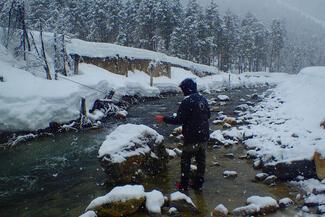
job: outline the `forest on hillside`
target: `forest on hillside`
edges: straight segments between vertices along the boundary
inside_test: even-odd
[[[179,0],[69,0],[65,1],[59,0],[5,0],[0,2],[0,25],[4,29],[19,29],[40,30],[62,34],[90,41],[115,43],[121,45],[152,50],[161,52],[199,63],[218,66],[221,70],[234,72],[253,71],[276,71],[297,72],[305,66],[325,65],[325,56],[317,42],[324,40],[315,36],[302,43],[291,35],[287,34],[284,20],[275,19],[270,23],[264,23],[256,18],[252,12],[240,17],[229,10],[222,14],[213,0],[206,8],[201,7],[197,0],[190,0],[187,6],[183,7]],[[23,43],[17,46],[19,50]]]

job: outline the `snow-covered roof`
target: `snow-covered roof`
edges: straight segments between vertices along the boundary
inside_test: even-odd
[[[151,60],[159,62],[164,62],[169,63],[174,66],[178,66],[184,68],[199,72],[203,72],[215,74],[219,71],[216,67],[199,64],[189,61],[181,59],[176,57],[172,57],[165,54],[148,50],[129,47],[108,43],[90,42],[78,39],[71,39],[71,42],[67,44],[67,50],[70,55],[76,54],[83,57],[102,58],[106,58],[119,57],[123,58],[126,57],[130,59],[134,59]]]

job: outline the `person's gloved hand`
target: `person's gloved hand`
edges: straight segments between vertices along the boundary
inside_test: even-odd
[[[164,116],[160,115],[156,115],[155,118],[155,120],[159,123],[163,123],[164,121]]]

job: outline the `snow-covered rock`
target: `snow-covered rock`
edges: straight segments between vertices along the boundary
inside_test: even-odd
[[[264,197],[256,196],[252,196],[247,199],[247,204],[252,205],[252,204],[257,206],[259,209],[260,214],[267,214],[275,212],[278,210],[279,206],[276,200],[271,197]]]
[[[235,171],[224,171],[223,174],[224,177],[227,178],[236,178],[238,175],[239,174]]]
[[[168,158],[166,151],[163,145],[163,137],[154,130],[148,127],[143,125],[125,124],[118,127],[110,134],[108,135],[98,151],[98,157],[101,164],[111,181],[124,182],[128,182],[137,177],[146,174],[155,174],[165,169]]]
[[[145,154],[151,151],[151,146],[163,143],[163,137],[154,130],[144,125],[124,124],[126,125],[121,125],[117,128],[110,134],[106,138],[104,142],[101,146],[98,152],[98,157],[103,159],[105,155],[105,160],[109,159],[113,163],[120,163],[126,160],[126,158],[138,155]]]
[[[215,207],[211,214],[212,217],[227,217],[229,213],[228,209],[222,204],[219,204],[219,205]]]
[[[242,105],[238,105],[236,108],[236,110],[243,111],[247,111],[249,108],[250,107],[246,104],[240,104]]]
[[[87,212],[91,210],[96,212],[100,216],[127,216],[132,214],[136,212],[145,201],[146,193],[145,195],[144,189],[142,185],[125,185],[127,186],[116,187],[112,189],[109,193],[104,196],[96,198],[90,203],[86,209]]]
[[[255,180],[260,181],[264,181],[268,176],[269,178],[269,174],[265,173],[258,173],[257,175],[256,173]]]
[[[175,215],[179,212],[178,211],[175,207],[171,207],[170,209],[169,207],[168,214],[171,215]]]
[[[193,203],[192,199],[183,193],[179,192],[175,192],[171,194],[170,193],[169,201],[170,207],[173,207],[177,209],[178,211],[183,212],[198,212],[198,210],[194,203]]]
[[[224,131],[223,132],[223,136],[227,139],[237,140],[241,140],[243,139],[243,135],[242,135],[241,131],[236,128],[231,128],[231,129]]]
[[[219,101],[229,101],[230,100],[229,96],[225,95],[218,95],[217,97]]]
[[[180,127],[175,128],[172,133],[174,137],[175,136],[178,136],[182,134],[182,126],[178,126]]]
[[[253,164],[253,168],[256,169],[261,169],[262,165],[263,165],[261,160],[259,159],[255,159]]]
[[[210,109],[211,112],[220,112],[221,110],[219,106],[212,106]]]
[[[325,214],[325,205],[320,205],[322,206],[318,206],[317,209],[317,214]]]
[[[233,158],[235,157],[233,153],[227,153],[223,155],[225,156],[224,157],[231,159],[235,159]]]
[[[169,156],[169,157],[173,158],[177,156],[177,154],[174,150],[166,148],[166,151]]]
[[[128,112],[124,110],[121,110],[117,112],[116,111],[115,118],[120,119],[125,119],[127,117],[128,113]]]
[[[216,125],[223,124],[223,121],[221,120],[214,120],[213,123],[214,124]]]
[[[268,185],[270,185],[274,183],[275,183],[276,179],[277,181],[277,176],[273,175],[269,176],[264,179],[264,183]]]
[[[226,123],[232,126],[233,126],[237,125],[237,121],[236,118],[232,117],[226,117],[225,119],[224,117],[223,123],[226,124]]]
[[[253,216],[259,213],[260,209],[259,206],[255,205],[256,204],[251,204],[249,205],[236,208],[232,211],[232,214],[235,216]]]
[[[160,191],[154,190],[153,191],[146,193],[145,192],[146,200],[146,208],[150,214],[151,213],[161,214],[161,208],[165,202],[164,196]]]
[[[283,198],[279,200],[279,207],[282,208],[286,208],[294,205],[293,199],[292,201],[290,198]]]
[[[226,140],[223,135],[221,131],[222,130],[218,130],[214,131],[214,132],[210,134],[210,141],[212,144],[223,145],[225,144]]]

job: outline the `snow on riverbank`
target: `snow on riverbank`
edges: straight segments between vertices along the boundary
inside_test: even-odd
[[[95,100],[102,98],[111,90],[115,91],[115,99],[125,95],[138,95],[144,97],[154,97],[164,92],[172,92],[179,91],[178,85],[184,78],[191,77],[196,79],[200,90],[207,91],[218,89],[229,85],[228,78],[228,74],[224,73],[202,78],[197,77],[189,71],[183,69],[172,67],[171,78],[161,77],[154,79],[154,87],[150,87],[150,79],[148,75],[141,71],[130,72],[128,78],[120,75],[114,74],[96,66],[85,64],[80,64],[80,75],[67,77],[72,81],[80,83],[99,90],[97,91],[61,78],[57,81],[53,80],[45,80],[17,67],[18,63],[5,48],[0,45],[0,76],[3,76],[5,82],[0,83],[0,126],[0,130],[11,131],[29,131],[46,128],[51,121],[62,123],[79,118],[80,97],[86,97],[87,107],[90,108]],[[231,75],[231,86],[251,85],[268,82],[271,83],[277,83],[285,75],[281,74],[255,73],[249,73],[240,75]]]
[[[277,86],[267,98],[255,108],[256,113],[246,115],[246,117],[252,118],[251,123],[248,128],[243,126],[242,131],[249,135],[253,133],[254,137],[244,142],[251,148],[256,147],[257,152],[264,161],[271,163],[277,161],[287,161],[307,159],[312,160],[315,150],[319,149],[321,153],[325,156],[325,131],[320,126],[321,121],[325,118],[325,101],[324,97],[325,89],[325,67],[312,67],[302,70],[298,75],[293,76]]]

